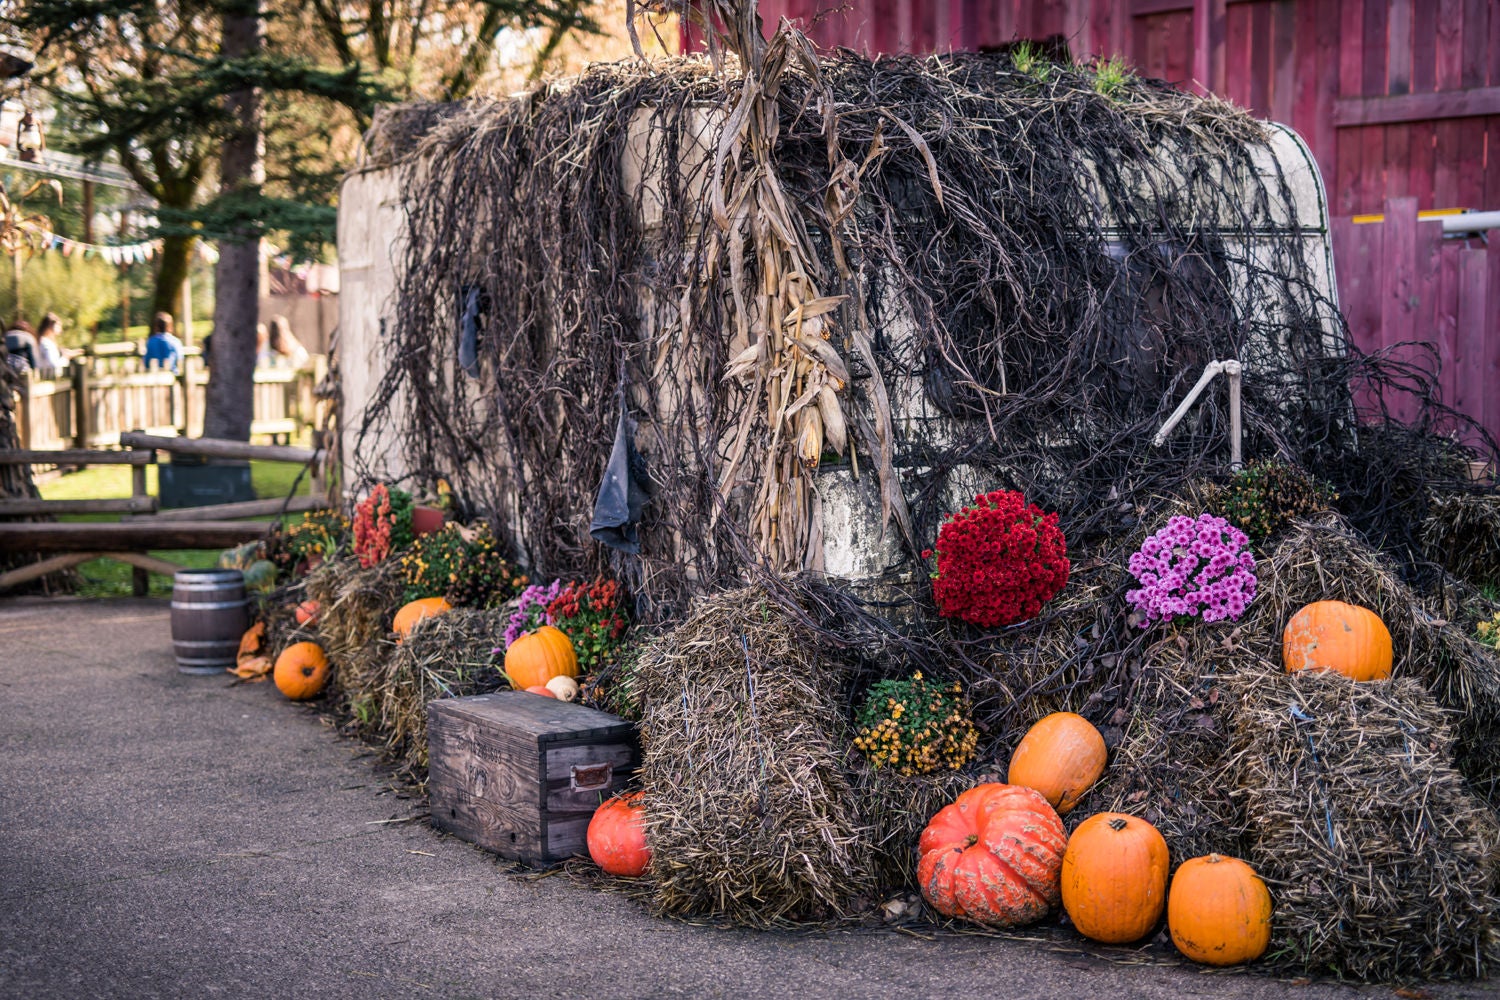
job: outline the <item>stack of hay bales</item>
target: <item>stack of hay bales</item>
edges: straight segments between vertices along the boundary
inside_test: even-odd
[[[1421,540],[1427,556],[1455,575],[1467,580],[1500,583],[1500,494],[1477,492],[1452,493],[1431,497],[1427,518],[1423,524]]]
[[[308,576],[307,594],[320,605],[318,640],[330,662],[334,665],[333,682],[346,691],[360,690],[367,684],[366,677],[378,667],[390,628],[392,614],[403,591],[398,568],[392,559],[368,568],[361,568],[356,560],[329,561]]]

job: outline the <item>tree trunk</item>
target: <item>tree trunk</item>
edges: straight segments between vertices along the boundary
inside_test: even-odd
[[[154,287],[152,313],[165,312],[173,315],[179,329],[183,328],[185,317],[181,316],[181,289],[191,269],[192,254],[196,244],[196,237],[181,235],[162,236]]]
[[[217,269],[211,376],[207,387],[203,436],[248,441],[253,408],[253,382],[260,283],[259,235],[251,228],[220,241]],[[257,198],[264,180],[263,95],[254,87],[228,94],[227,104],[237,123],[224,142],[220,161],[221,195],[249,199]],[[258,57],[263,51],[261,0],[240,0],[224,14],[220,54],[226,61]]]

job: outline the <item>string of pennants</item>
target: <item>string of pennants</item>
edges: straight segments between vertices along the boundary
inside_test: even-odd
[[[79,253],[85,257],[97,256],[114,265],[145,263],[154,259],[161,248],[161,240],[154,240],[122,245],[101,245],[79,241],[49,233],[43,233],[42,248],[59,251],[67,258]],[[195,249],[202,260],[211,264],[217,262],[219,255],[218,249],[209,243],[200,241]]]

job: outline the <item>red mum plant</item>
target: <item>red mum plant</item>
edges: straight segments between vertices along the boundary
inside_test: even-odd
[[[942,615],[987,628],[1009,625],[1034,617],[1065,585],[1071,568],[1056,513],[1046,514],[1015,491],[1000,490],[975,497],[975,504],[955,514],[941,526],[936,544],[937,572],[933,578],[934,597]],[[930,558],[933,549],[922,554]]]

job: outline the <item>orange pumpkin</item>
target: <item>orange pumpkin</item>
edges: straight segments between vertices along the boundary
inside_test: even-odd
[[[1270,941],[1272,905],[1268,889],[1251,866],[1235,858],[1212,854],[1182,863],[1173,877],[1167,905],[1168,926],[1174,944],[1186,957],[1201,963],[1224,966],[1253,961],[1264,953]]]
[[[1067,838],[1061,819],[1042,795],[1033,789],[999,783],[984,783],[964,792],[935,815],[919,838],[918,882],[924,899],[939,913],[997,927],[1019,927],[1044,918],[1059,902],[1059,873]]]
[[[1104,943],[1126,944],[1143,938],[1159,921],[1166,902],[1169,853],[1165,841],[1155,827],[1141,818],[1115,813],[1100,813],[1087,819],[1075,829],[1069,841],[1062,865],[1061,890],[1063,906],[1076,928],[1085,936]]]
[[[544,685],[534,685],[524,688],[526,692],[545,697],[556,699],[557,697],[555,693]]]
[[[597,808],[587,828],[586,839],[590,856],[595,863],[608,874],[625,877],[637,877],[644,873],[650,862],[651,853],[646,841],[642,792],[637,791],[628,795],[613,797]]]
[[[300,603],[295,610],[295,618],[299,626],[312,626],[317,624],[320,613],[320,605],[318,601],[309,599]]]
[[[1106,745],[1099,731],[1083,717],[1074,713],[1058,712],[1045,717],[1030,729],[1017,747],[1011,758],[1007,779],[1010,784],[1032,788],[1040,792],[1061,815],[1066,815],[1101,776],[1107,761]]]
[[[421,619],[440,615],[452,609],[447,600],[441,597],[431,597],[416,600],[406,604],[394,615],[393,630],[404,639]]]
[[[1366,608],[1337,601],[1319,601],[1305,606],[1293,616],[1284,629],[1282,651],[1284,665],[1289,673],[1304,670],[1330,670],[1359,681],[1382,680],[1391,677],[1393,657],[1392,639],[1388,629],[1376,613]]]
[[[312,642],[298,642],[287,647],[276,660],[273,673],[273,679],[278,689],[288,698],[294,700],[306,700],[317,696],[322,690],[329,676],[329,665],[321,646]]]
[[[566,634],[553,626],[545,625],[532,632],[521,635],[505,650],[504,669],[513,687],[523,690],[533,686],[544,685],[554,677],[561,676],[576,678],[579,673],[577,658],[571,641]]]

